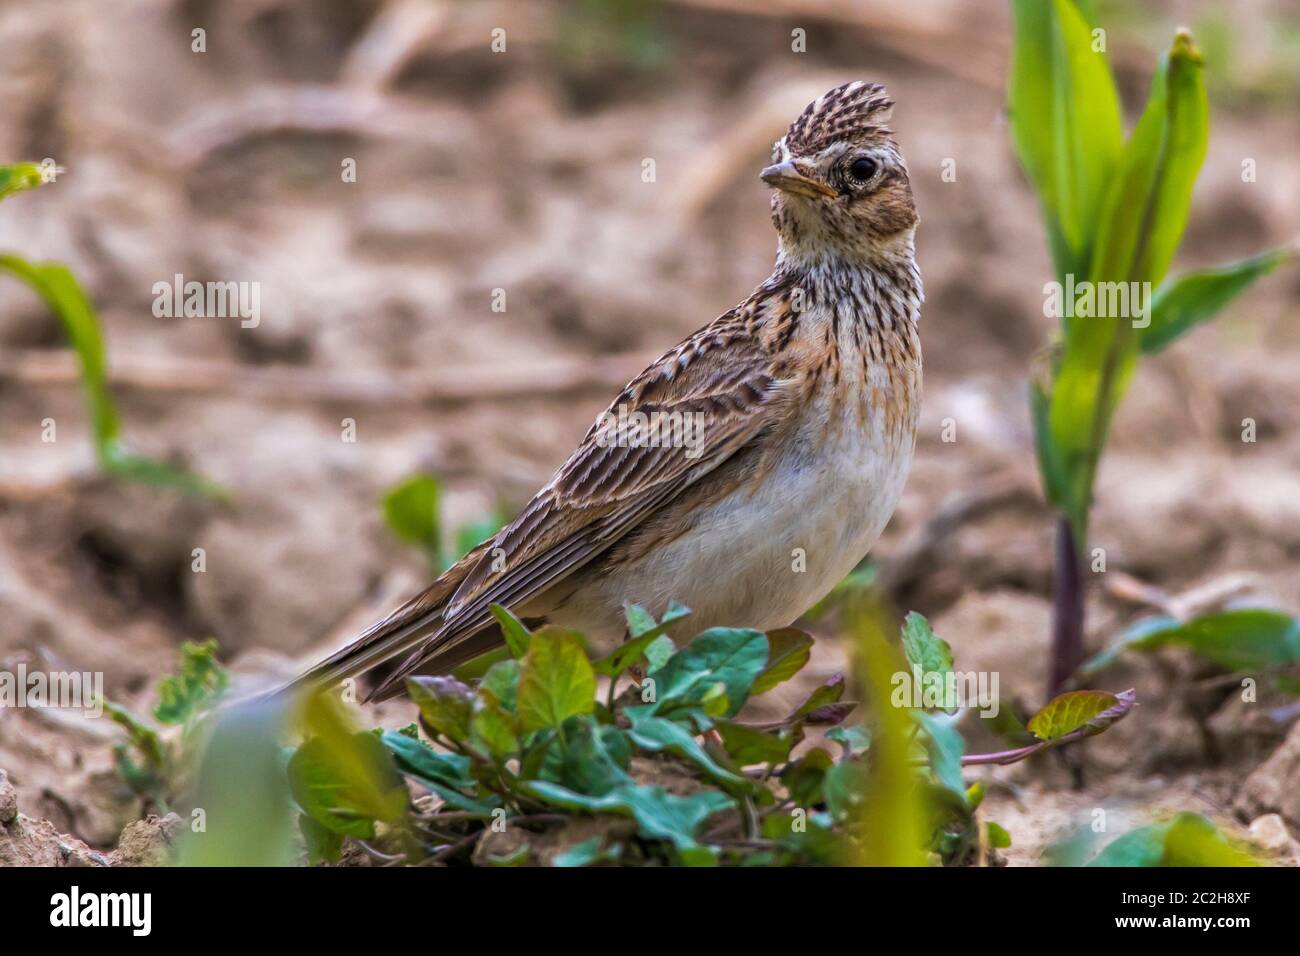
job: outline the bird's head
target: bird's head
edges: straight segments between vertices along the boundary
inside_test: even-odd
[[[905,165],[887,123],[892,104],[883,87],[856,80],[833,89],[810,103],[773,147],[773,163],[762,171],[761,178],[773,188],[772,218],[781,238],[782,256],[814,260],[829,256],[869,260],[890,253],[902,239],[909,243],[918,218]]]

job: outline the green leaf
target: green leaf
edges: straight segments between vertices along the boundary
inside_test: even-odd
[[[1121,149],[1122,129],[1118,96],[1104,53],[1094,52],[1090,25],[1071,0],[1013,0],[1015,34],[1008,100],[1012,136],[1022,165],[1038,191],[1059,277],[1084,271],[1096,227],[1097,209]]]
[[[406,788],[384,743],[372,733],[350,731],[338,706],[318,695],[308,701],[304,711],[304,725],[313,736],[297,750],[289,761],[288,774],[293,797],[304,812],[332,832],[365,838],[373,837],[375,821],[393,823],[404,818],[409,801]]]
[[[705,791],[687,796],[670,794],[660,787],[630,785],[618,788],[602,796],[594,797],[579,794],[558,785],[539,781],[524,783],[524,789],[532,795],[563,809],[596,813],[614,813],[634,818],[643,837],[668,840],[681,852],[698,846],[695,837],[701,824],[712,815],[735,806],[731,798],[717,791]]]
[[[190,494],[217,499],[229,498],[224,490],[199,476],[132,453],[122,443],[118,414],[108,391],[105,349],[96,314],[80,285],[67,267],[56,263],[32,263],[14,255],[0,254],[0,270],[12,273],[36,291],[60,320],[80,363],[82,384],[90,414],[93,441],[100,466],[108,473],[159,486],[175,488]]]
[[[471,764],[470,758],[462,755],[437,751],[420,741],[398,731],[389,730],[381,733],[380,740],[392,755],[399,769],[422,781],[432,782],[455,789],[472,789],[476,784],[470,772]]]
[[[1096,673],[1111,663],[1119,654],[1128,649],[1149,650],[1167,646],[1184,646],[1232,671],[1256,671],[1282,668],[1300,662],[1300,622],[1284,613],[1260,609],[1236,609],[1203,616],[1184,623],[1165,617],[1151,618],[1140,622],[1125,633],[1112,645],[1086,663],[1080,670],[1085,674]]]
[[[1112,841],[1087,865],[1093,867],[1238,867],[1259,865],[1252,855],[1228,842],[1211,821],[1199,814],[1184,812],[1167,821],[1138,828]]]
[[[995,822],[991,821],[987,821],[985,825],[988,843],[988,846],[995,849],[1006,849],[1012,847],[1012,841],[1010,833],[1003,827]]]
[[[599,862],[616,861],[621,854],[621,845],[617,844],[607,848],[602,846],[602,837],[596,836],[576,844],[552,857],[552,866],[566,868],[589,866]]]
[[[647,662],[646,674],[655,674],[676,654],[677,648],[671,638],[666,635],[661,635],[653,640],[645,649],[644,656]]]
[[[498,662],[490,667],[481,680],[481,687],[491,692],[506,710],[513,713],[517,706],[518,691],[521,679],[522,669],[521,661],[511,659]]]
[[[340,859],[344,839],[343,835],[328,829],[306,814],[300,813],[298,817],[298,825],[308,851],[309,861],[313,866],[324,861],[334,863]]]
[[[694,763],[715,779],[734,786],[751,789],[751,782],[718,764],[687,729],[674,721],[651,715],[653,704],[640,707],[627,708],[624,712],[631,722],[628,735],[635,744],[644,749],[653,752],[667,750]]]
[[[1208,120],[1200,60],[1187,34],[1181,32],[1153,81],[1147,106],[1125,147],[1110,182],[1087,275],[1095,290],[1107,283],[1159,283],[1167,270],[1186,224],[1193,183],[1205,154]],[[1082,547],[1097,465],[1112,421],[1130,379],[1138,356],[1139,312],[1130,307],[1130,316],[1080,318],[1067,324],[1064,348],[1054,377],[1049,415],[1050,445],[1067,476],[1060,496]]]
[[[39,187],[44,181],[41,168],[38,164],[30,162],[22,162],[17,164],[7,165],[0,165],[0,200],[18,192]]]
[[[642,606],[628,602],[625,606],[625,616],[627,621],[629,637],[636,639],[653,630],[656,625],[653,615]]]
[[[1249,287],[1257,279],[1269,273],[1280,264],[1295,257],[1295,247],[1284,247],[1223,266],[1191,272],[1164,283],[1156,292],[1151,303],[1150,324],[1139,333],[1139,344],[1144,353],[1155,353],[1195,326],[1214,317],[1230,302]]]
[[[455,742],[462,744],[468,741],[470,734],[470,722],[475,696],[471,688],[455,678],[444,676],[437,677],[415,676],[407,679],[407,687],[411,700],[418,706],[422,718],[429,728]]]
[[[179,674],[164,678],[159,685],[159,701],[154,710],[154,717],[161,723],[175,725],[187,725],[202,711],[208,708],[224,691],[228,684],[228,676],[216,659],[217,641],[211,640],[202,643],[184,642],[181,647],[181,665]]]
[[[613,678],[619,676],[644,656],[649,660],[650,648],[657,645],[660,650],[675,647],[663,633],[675,623],[690,614],[689,610],[676,602],[671,602],[662,620],[656,623],[652,615],[638,605],[630,604],[625,606],[630,638],[609,655],[595,662],[593,666],[597,673]]]
[[[631,756],[631,749],[624,732],[615,727],[598,724],[592,715],[570,717],[564,724],[559,738],[551,746],[560,748],[559,782],[580,792],[598,796],[633,782],[626,772]]]
[[[931,772],[939,783],[961,799],[964,805],[966,801],[966,788],[962,778],[961,758],[964,751],[964,742],[960,734],[949,721],[924,712],[916,712],[915,716],[928,738],[927,750],[929,754]]]
[[[842,748],[842,759],[847,760],[857,754],[869,749],[872,735],[869,729],[860,725],[835,726],[825,733],[826,739],[836,743]]]
[[[1028,730],[1042,741],[1053,742],[1077,731],[1087,730],[1085,737],[1100,733],[1127,714],[1134,704],[1135,696],[1131,690],[1117,694],[1094,690],[1082,690],[1064,693],[1053,699],[1028,721]]]
[[[746,629],[712,628],[698,635],[692,643],[675,654],[656,672],[656,708],[661,709],[668,704],[698,704],[717,692],[714,688],[721,686],[727,703],[719,716],[732,717],[742,708],[757,676],[768,663],[768,644],[766,635],[759,631]]]
[[[835,765],[826,772],[823,782],[823,795],[828,811],[836,823],[847,823],[860,811],[868,784],[868,774],[864,764],[854,761],[846,761]]]
[[[550,626],[533,633],[528,653],[523,660],[518,696],[517,713],[521,730],[526,733],[548,727],[558,727],[571,716],[590,713],[594,710],[596,687],[595,675],[577,634]]]
[[[436,563],[439,559],[441,546],[440,502],[440,487],[437,477],[417,473],[389,489],[383,496],[382,505],[385,520],[390,530],[400,541],[423,549]]]
[[[788,760],[791,749],[795,741],[793,735],[788,734],[783,736],[764,732],[755,728],[724,720],[714,721],[714,726],[721,736],[726,751],[739,767],[750,766],[758,764],[776,764]]]
[[[904,651],[909,662],[915,667],[920,668],[923,677],[928,674],[948,675],[953,669],[953,658],[951,648],[948,643],[938,638],[934,633],[925,617],[914,611],[909,613],[905,619],[902,631],[902,640]]]
[[[770,690],[793,677],[808,663],[814,641],[807,633],[795,628],[783,628],[767,632],[769,647],[769,661],[755,681],[751,689],[751,695],[757,696]]]
[[[1180,32],[1153,79],[1146,107],[1125,149],[1108,191],[1090,277],[1096,281],[1133,281],[1158,283],[1163,279],[1180,241],[1189,214],[1194,183],[1205,155],[1208,141],[1208,108],[1202,73],[1202,60],[1188,33]]]
[[[845,681],[843,673],[835,673],[822,684],[817,687],[809,696],[794,712],[789,719],[793,720],[804,718],[839,702],[843,696],[845,688]]]
[[[474,700],[470,724],[470,742],[499,760],[509,757],[519,751],[519,733],[515,716],[507,711],[492,691],[481,686]]]
[[[493,604],[490,608],[492,614],[500,627],[507,646],[513,658],[520,659],[526,654],[531,640],[531,635],[527,627],[508,609],[498,604]]]

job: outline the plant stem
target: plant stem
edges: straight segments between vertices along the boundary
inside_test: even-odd
[[[1050,700],[1063,689],[1084,658],[1083,636],[1084,610],[1080,552],[1069,519],[1061,515],[1057,523],[1055,560],[1053,582],[1052,643],[1047,699]]]

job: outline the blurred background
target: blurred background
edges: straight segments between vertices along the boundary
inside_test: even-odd
[[[1057,325],[1042,312],[1050,265],[1036,203],[1014,159],[1003,114],[1011,18],[1000,0],[386,0],[2,0],[0,13],[0,162],[52,159],[65,170],[54,183],[0,205],[0,249],[69,264],[99,311],[125,437],[134,449],[201,474],[229,491],[226,503],[108,478],[97,472],[77,366],[60,323],[25,286],[0,280],[0,665],[103,671],[110,698],[145,700],[183,641],[215,637],[230,667],[287,674],[330,650],[429,579],[428,561],[384,526],[384,491],[415,472],[438,475],[448,549],[459,529],[509,514],[542,485],[616,389],[655,356],[747,295],[768,273],[776,245],[759,171],[788,122],[819,92],[856,77],[885,83],[922,216],[917,249],[928,292],[921,325],[927,377],[917,459],[901,507],[876,551],[877,585],[900,611],[921,610],[955,649],[959,668],[999,670],[1005,694],[1037,702],[1046,672],[1052,525],[1037,484],[1026,398],[1027,375]],[[1107,575],[1090,589],[1089,640],[1096,647],[1133,619],[1153,592],[1248,595],[1295,612],[1300,605],[1300,325],[1300,272],[1282,267],[1223,317],[1140,367],[1101,470],[1092,539],[1106,551]],[[1154,3],[1097,5],[1130,119],[1176,26],[1189,25],[1206,56],[1212,135],[1177,272],[1285,244],[1300,232],[1300,3],[1283,0]],[[999,812],[1024,860],[1100,795],[1254,815],[1268,803],[1239,789],[1285,731],[1168,693],[1096,744],[1092,792],[1071,793],[1045,769],[1007,768]],[[133,812],[110,766],[115,726],[47,711],[0,711],[0,756],[26,812],[98,846],[110,845]],[[261,319],[154,316],[154,285],[184,280],[258,283]],[[1115,686],[1196,678],[1178,659],[1128,664]],[[843,666],[832,633],[821,633],[808,682]],[[1233,746],[1209,760],[1203,727],[1224,722]],[[1034,820],[1015,819],[1027,787],[1041,792]],[[1258,442],[1242,443],[1242,419],[1257,421]],[[44,419],[56,420],[57,442],[41,441]]]

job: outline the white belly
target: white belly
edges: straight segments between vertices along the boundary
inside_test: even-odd
[[[608,577],[601,578],[573,596],[550,620],[586,632],[596,648],[611,648],[624,638],[623,601],[641,604],[659,616],[673,599],[692,609],[692,615],[672,633],[679,642],[711,626],[747,626],[766,630],[788,625],[823,597],[861,561],[886,525],[902,491],[912,456],[912,431],[890,438],[880,417],[873,415],[868,428],[841,428],[834,443],[811,431],[794,436],[780,463],[762,484],[741,489],[702,510],[696,528]]]

